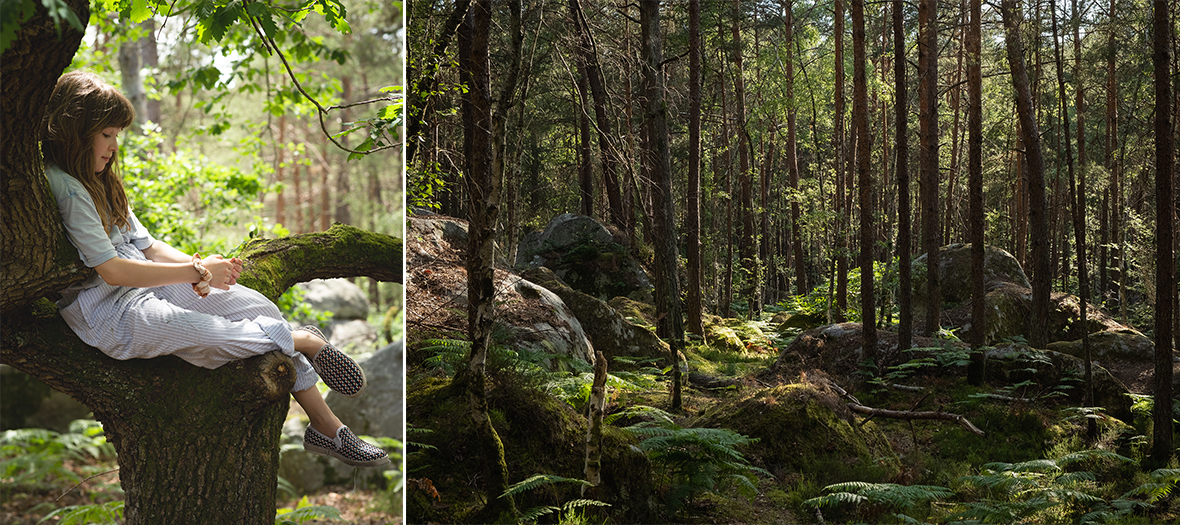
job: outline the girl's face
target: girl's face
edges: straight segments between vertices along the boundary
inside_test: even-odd
[[[95,160],[95,172],[102,172],[113,158],[118,146],[117,136],[122,130],[122,128],[112,127],[108,127],[101,130],[94,136],[93,143],[93,153]]]

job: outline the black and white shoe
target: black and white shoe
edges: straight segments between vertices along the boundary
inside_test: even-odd
[[[330,438],[317,430],[309,424],[304,437],[304,449],[312,453],[336,458],[351,466],[371,468],[391,464],[391,460],[385,451],[360,439],[346,426],[342,426],[338,429],[334,438]]]
[[[331,344],[317,327],[308,325],[296,329],[309,332],[325,342],[324,346],[310,360],[314,369],[329,388],[346,397],[353,398],[358,397],[366,387],[366,380],[363,370],[355,361]]]

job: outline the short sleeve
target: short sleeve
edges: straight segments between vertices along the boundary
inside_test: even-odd
[[[129,214],[128,221],[130,225],[129,235],[130,241],[141,251],[145,250],[153,245],[155,240],[150,233],[142,224],[132,210],[129,210]]]
[[[60,211],[67,235],[72,244],[77,248],[81,259],[86,266],[93,268],[117,256],[116,250],[104,228],[100,217],[89,193],[82,184],[55,166],[50,165],[46,172]]]

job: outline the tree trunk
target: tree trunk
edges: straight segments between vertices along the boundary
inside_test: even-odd
[[[124,513],[127,524],[183,523],[273,523],[281,427],[288,411],[289,393],[295,379],[290,359],[276,351],[211,370],[193,366],[174,356],[117,361],[81,342],[46,299],[34,306],[27,303],[3,317],[0,360],[75,398],[92,409],[117,451],[121,483],[126,497]],[[401,241],[339,224],[327,232],[274,240],[253,240],[242,249],[245,267],[239,282],[274,300],[296,282],[322,278],[374,275],[384,280],[401,282]],[[41,174],[13,173],[13,179],[40,178]],[[59,277],[59,289],[68,281]],[[72,251],[61,258],[74,258]]]
[[[580,57],[579,64],[584,66],[593,102],[599,141],[600,155],[603,177],[603,185],[607,197],[608,219],[611,223],[626,231],[632,227],[630,220],[624,211],[623,198],[621,194],[617,171],[617,149],[611,129],[611,124],[606,112],[607,105],[606,94],[601,69],[598,64],[596,47],[588,24],[582,11],[578,0],[570,0],[569,5],[578,33],[579,43],[578,50]]]
[[[1043,349],[1047,343],[1050,279],[1048,249],[1048,226],[1045,214],[1045,189],[1043,163],[1039,129],[1032,104],[1032,97],[1029,87],[1027,70],[1023,54],[1024,48],[1019,29],[1015,0],[1002,0],[1001,11],[1006,34],[1005,45],[1017,99],[1017,112],[1028,165],[1028,222],[1032,235],[1032,266],[1033,270],[1032,289],[1032,319],[1029,337],[1030,346]]]
[[[836,199],[836,226],[835,253],[836,269],[835,312],[831,312],[831,306],[829,302],[829,315],[836,321],[842,322],[847,308],[847,278],[848,268],[847,257],[849,232],[848,227],[851,212],[846,206],[845,187],[848,174],[845,170],[844,150],[849,147],[845,136],[844,117],[845,108],[844,87],[844,25],[845,19],[843,0],[834,0],[834,97],[834,134],[835,146],[832,153],[835,157]]]
[[[687,238],[686,252],[688,281],[687,312],[688,331],[703,337],[701,274],[702,276],[700,229],[700,172],[701,156],[700,133],[701,101],[701,79],[700,0],[690,0],[688,5],[689,15],[689,131],[688,190],[685,223]]]
[[[853,0],[852,7],[854,54],[854,117],[857,145],[857,163],[860,209],[860,239],[861,307],[864,360],[871,361],[875,371],[877,355],[877,336],[875,312],[874,267],[873,251],[875,226],[874,219],[872,179],[870,173],[870,158],[867,83],[866,77],[864,0]]]
[[[579,99],[579,111],[577,117],[579,131],[578,135],[580,164],[579,169],[579,179],[581,214],[590,217],[594,217],[594,194],[593,175],[591,155],[589,111],[587,92],[588,88],[588,81],[586,71],[583,66],[578,72],[577,92]]]
[[[911,239],[910,181],[908,169],[908,104],[905,49],[905,32],[903,18],[903,1],[895,0],[892,16],[892,25],[894,40],[895,96],[896,131],[895,148],[896,178],[898,189],[898,244],[897,248],[899,280],[899,326],[898,330],[899,348],[903,350],[908,349],[912,346],[912,308]]]
[[[670,345],[669,365],[672,369],[672,385],[671,410],[681,409],[681,373],[678,355],[683,347],[683,324],[677,275],[677,253],[672,190],[667,108],[664,97],[664,82],[661,64],[663,59],[660,29],[660,3],[652,1],[640,3],[644,66],[643,74],[647,96],[646,119],[650,149],[647,153],[651,162],[653,183],[653,245],[656,255],[657,277],[657,291],[656,314],[659,323],[666,326]]]
[[[735,120],[737,125],[740,191],[741,227],[741,242],[740,251],[741,266],[744,271],[744,285],[741,292],[746,300],[747,308],[747,315],[753,317],[757,310],[759,288],[759,263],[757,253],[757,238],[754,225],[753,186],[751,167],[750,139],[746,121],[745,90],[742,44],[739,22],[742,18],[740,0],[733,0],[732,39],[733,37],[732,52],[734,87]]]
[[[985,374],[985,364],[983,348],[986,330],[984,276],[985,230],[982,161],[982,144],[983,140],[981,50],[981,0],[970,0],[970,20],[966,40],[966,47],[968,75],[968,177],[970,206],[971,280],[972,297],[971,304],[971,330],[970,334],[971,356],[968,368],[968,382],[976,386],[982,385]]]
[[[69,64],[81,41],[82,35],[63,22],[60,34],[44,8],[38,4],[35,15],[22,25],[10,47],[0,58],[0,152],[0,193],[5,197],[0,208],[0,234],[4,247],[4,257],[0,259],[0,313],[4,316],[37,299],[84,280],[88,272],[78,258],[57,258],[57,252],[76,252],[68,242],[60,225],[60,216],[43,175],[43,160],[38,140],[42,114],[57,79]],[[84,21],[89,20],[89,2],[70,0],[67,5]]]
[[[1171,44],[1173,29],[1165,0],[1153,0],[1153,51],[1155,114],[1154,122],[1156,175],[1156,303],[1154,324],[1155,336],[1154,407],[1153,414],[1154,428],[1151,455],[1152,461],[1160,468],[1165,467],[1174,453],[1172,436],[1174,431],[1172,406],[1175,401],[1172,394],[1173,302],[1176,296],[1175,259],[1172,218],[1174,211],[1172,179],[1175,160],[1174,153],[1175,146],[1172,127]]]
[[[796,107],[794,84],[794,72],[795,44],[793,36],[793,0],[786,0],[784,7],[785,42],[789,50],[785,64],[786,96],[788,100],[786,158],[789,183],[792,190],[792,196],[790,206],[791,236],[791,245],[794,253],[793,262],[795,273],[795,295],[802,295],[807,293],[806,267],[804,258],[802,233],[799,228],[800,221],[799,188],[799,174],[797,148]]]
[[[1085,238],[1086,220],[1086,187],[1084,170],[1080,175],[1080,185],[1077,184],[1068,115],[1067,100],[1063,70],[1063,56],[1060,46],[1057,19],[1054,4],[1050,4],[1061,113],[1061,123],[1064,137],[1069,183],[1069,194],[1072,213],[1079,288],[1080,326],[1087,327],[1089,284],[1086,260],[1086,242]],[[1088,328],[1081,331],[1084,363],[1085,406],[1093,406],[1092,362]],[[1086,422],[1089,439],[1094,440],[1097,436],[1097,421],[1089,417]],[[1084,133],[1079,121],[1078,131],[1079,137]],[[1077,112],[1080,116],[1080,106]]]
[[[926,290],[926,320],[923,333],[929,337],[939,329],[941,304],[940,285],[938,271],[941,242],[938,200],[939,184],[937,66],[938,53],[937,42],[937,0],[919,0],[919,74],[920,78],[919,93],[920,115],[920,191],[923,239],[923,249],[927,255]]]
[[[469,233],[466,266],[468,298],[468,330],[471,346],[466,369],[454,379],[453,386],[464,392],[469,404],[469,413],[477,433],[484,467],[486,504],[479,514],[482,522],[515,520],[517,512],[512,497],[499,497],[508,488],[509,480],[502,442],[489,417],[486,393],[486,365],[494,319],[494,251],[496,224],[500,201],[500,181],[494,168],[496,157],[494,142],[497,130],[493,130],[492,99],[489,65],[489,30],[491,18],[491,0],[475,0],[460,31],[461,47],[468,51],[462,57],[468,88],[464,108],[466,115],[465,140],[469,145],[465,178],[469,200]]]

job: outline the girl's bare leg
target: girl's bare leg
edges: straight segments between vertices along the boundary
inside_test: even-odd
[[[313,386],[305,390],[291,393],[296,401],[309,417],[311,424],[315,429],[326,436],[333,437],[343,424],[326,404],[318,389]]]
[[[302,330],[297,330],[292,332],[292,336],[294,340],[295,350],[305,355],[309,360],[315,356],[317,352],[321,349],[326,342],[320,339],[308,331]]]

